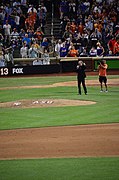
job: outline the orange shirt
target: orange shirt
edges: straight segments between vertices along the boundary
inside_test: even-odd
[[[75,24],[71,24],[70,27],[71,32],[74,33],[76,30],[76,25]]]
[[[74,49],[71,49],[69,52],[70,57],[77,57],[78,53],[78,51]]]
[[[34,27],[34,21],[32,21],[29,17],[25,20],[25,24],[28,24],[28,26],[33,27]]]
[[[107,76],[107,72],[106,71],[108,67],[108,65],[106,64],[102,65],[100,65],[98,66],[99,70],[99,76]]]
[[[37,38],[39,39],[37,40],[42,40],[43,33],[40,31],[36,31],[36,33],[35,33]]]
[[[119,43],[117,42],[115,42],[114,47],[114,54],[119,53]]]
[[[84,29],[84,26],[83,25],[79,25],[78,28],[78,30],[82,36],[82,34]]]

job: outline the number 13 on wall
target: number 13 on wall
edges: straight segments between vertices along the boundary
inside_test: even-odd
[[[7,68],[0,68],[0,75],[2,76],[10,74],[9,73],[9,69]]]

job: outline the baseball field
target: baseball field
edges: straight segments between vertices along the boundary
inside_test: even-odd
[[[80,180],[119,180],[119,75],[108,75],[108,92],[100,92],[100,88],[97,73],[93,76],[88,75],[86,81],[88,91],[88,95],[84,94],[82,88],[82,95],[77,95],[77,87],[76,75],[55,75],[25,77],[18,77],[0,78],[0,180]]]

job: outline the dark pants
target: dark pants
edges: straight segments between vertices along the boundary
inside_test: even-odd
[[[87,89],[85,83],[85,78],[80,79],[79,77],[78,80],[78,91],[80,95],[81,93],[81,82],[84,90],[84,93],[87,94]]]

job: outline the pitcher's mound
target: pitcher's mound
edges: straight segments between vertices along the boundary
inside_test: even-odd
[[[75,106],[90,105],[94,104],[97,102],[89,101],[74,100],[58,99],[36,99],[32,100],[22,100],[11,102],[0,103],[0,108],[34,108],[49,107],[55,107],[70,106]]]

